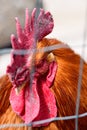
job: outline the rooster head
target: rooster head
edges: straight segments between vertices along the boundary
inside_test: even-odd
[[[7,74],[8,74],[13,86],[10,96],[10,102],[13,109],[23,120],[27,123],[38,120],[47,119],[51,117],[55,117],[57,113],[55,98],[53,94],[49,88],[52,84],[54,79],[57,67],[56,63],[53,61],[49,63],[48,62],[45,57],[37,62],[39,64],[35,64],[34,60],[35,54],[34,52],[36,51],[38,42],[39,42],[47,35],[52,31],[54,25],[52,16],[49,11],[45,13],[43,9],[40,9],[40,13],[38,17],[36,17],[36,9],[33,10],[31,17],[29,17],[28,10],[29,9],[26,9],[25,26],[23,30],[22,28],[19,21],[17,17],[15,18],[16,22],[17,38],[12,34],[11,36],[11,40],[13,51],[12,49],[11,56],[11,61],[10,65],[7,66]],[[44,110],[45,114],[43,112]]]
[[[16,27],[18,39],[12,34],[11,37],[11,41],[13,50],[11,56],[11,66],[10,64],[7,68],[7,72],[9,75],[11,80],[15,87],[17,87],[21,85],[22,83],[26,81],[29,74],[29,64],[31,64],[33,55],[32,53],[32,49],[35,49],[37,45],[36,46],[37,41],[43,40],[41,39],[52,31],[53,27],[54,26],[52,17],[50,13],[49,12],[45,13],[43,9],[40,10],[40,13],[37,19],[36,16],[36,9],[34,9],[32,13],[31,18],[29,18],[28,9],[26,9],[25,26],[23,30],[22,28],[19,21],[17,17],[15,18],[16,22]],[[31,54],[27,54],[27,50],[31,50]]]

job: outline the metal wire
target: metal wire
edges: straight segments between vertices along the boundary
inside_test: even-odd
[[[29,126],[36,125],[40,124],[39,125],[41,124],[48,123],[52,121],[66,120],[70,120],[75,119],[78,117],[75,115],[71,115],[73,116],[60,117],[52,118],[44,120],[37,121],[27,124],[23,123],[17,124],[6,124],[0,125],[0,129],[8,128],[17,127]],[[78,118],[82,118],[86,116],[87,116],[87,113],[82,113],[84,114],[80,114],[79,113]]]
[[[63,48],[70,48],[68,45],[64,44],[55,44],[57,45],[47,46],[49,47],[44,47],[40,49],[30,49],[22,50],[24,49],[20,50],[15,49],[13,53],[16,55],[22,55],[20,54],[24,55],[34,53],[40,52],[38,53],[52,51],[53,50]],[[10,52],[14,49],[0,49],[0,55],[7,54],[8,53],[12,53]]]
[[[80,58],[80,64],[79,71],[78,84],[77,98],[76,103],[76,115],[77,117],[75,121],[75,130],[78,130],[78,118],[79,112],[80,98],[81,89],[82,81],[83,67],[84,64],[82,58]],[[85,53],[85,48],[84,48],[86,44],[86,40],[87,30],[87,2],[86,4],[86,12],[85,16],[86,14],[85,19],[84,29],[83,32],[84,30],[83,35],[83,40],[82,43],[83,41],[82,48],[82,57],[84,57]]]
[[[36,52],[40,52],[40,53],[44,51],[45,52],[52,51],[56,49],[65,48],[70,48],[67,44],[55,44],[57,45],[53,45],[41,48],[42,49],[30,49],[22,50],[24,49],[20,50],[22,49],[19,50],[15,49],[14,52],[14,54],[18,55],[22,55],[21,54],[23,55],[30,54],[33,52],[38,53]],[[0,49],[0,55],[12,53],[10,52],[14,49],[9,48],[5,49],[7,48],[3,49]],[[78,48],[78,47],[81,48],[82,46],[81,44],[81,46],[79,45],[71,45],[71,48]],[[87,47],[86,43],[84,46],[83,44],[83,47],[86,48],[87,48]],[[82,52],[82,54],[83,54],[83,53]],[[83,56],[83,58],[84,58],[84,57]]]

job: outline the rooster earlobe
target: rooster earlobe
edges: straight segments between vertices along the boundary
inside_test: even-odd
[[[52,87],[51,86],[54,80],[56,73],[58,67],[56,62],[54,60],[52,63],[51,61],[49,68],[49,72],[46,78],[46,84],[48,87]]]

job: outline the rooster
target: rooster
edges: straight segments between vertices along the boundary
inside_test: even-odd
[[[11,53],[11,63],[7,67],[6,75],[0,78],[0,124],[16,124],[25,123],[25,126],[21,127],[4,128],[4,130],[27,130],[32,128],[32,130],[75,130],[75,119],[65,120],[52,121],[41,123],[33,123],[35,122],[47,119],[55,119],[56,117],[60,117],[71,116],[75,115],[76,109],[76,103],[78,87],[78,83],[80,63],[80,56],[76,54],[73,50],[71,50],[69,46],[58,40],[54,39],[45,38],[45,36],[49,34],[52,30],[54,26],[54,22],[52,16],[50,12],[45,13],[43,9],[40,9],[40,14],[36,19],[36,9],[33,10],[31,17],[29,17],[28,10],[27,8],[26,11],[25,26],[23,30],[17,17],[16,20],[17,39],[12,33],[11,38],[12,47],[13,49]],[[82,58],[83,64],[83,70],[81,86],[80,104],[79,109],[79,114],[83,114],[83,113],[87,112],[87,64]],[[83,117],[78,119],[78,124],[79,130],[87,130],[87,117]],[[47,52],[46,48],[49,47],[56,46],[61,44],[61,48],[57,48],[53,50],[50,48]],[[29,122],[32,126],[28,126]]]

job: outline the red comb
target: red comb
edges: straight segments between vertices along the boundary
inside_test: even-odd
[[[22,29],[22,28],[19,21],[17,17],[15,18],[16,22],[16,27],[18,39],[12,34],[11,37],[12,47],[15,49],[27,49],[32,47],[30,46],[34,46],[34,42],[35,43],[38,41],[42,40],[42,38],[43,38],[50,33],[51,33],[52,30],[54,25],[52,17],[53,16],[49,13],[51,12],[47,12],[45,13],[43,9],[40,9],[40,13],[38,17],[36,19],[36,8],[34,8],[34,10],[32,12],[31,18],[30,16],[29,18],[28,9],[26,9],[25,25],[24,29]]]

